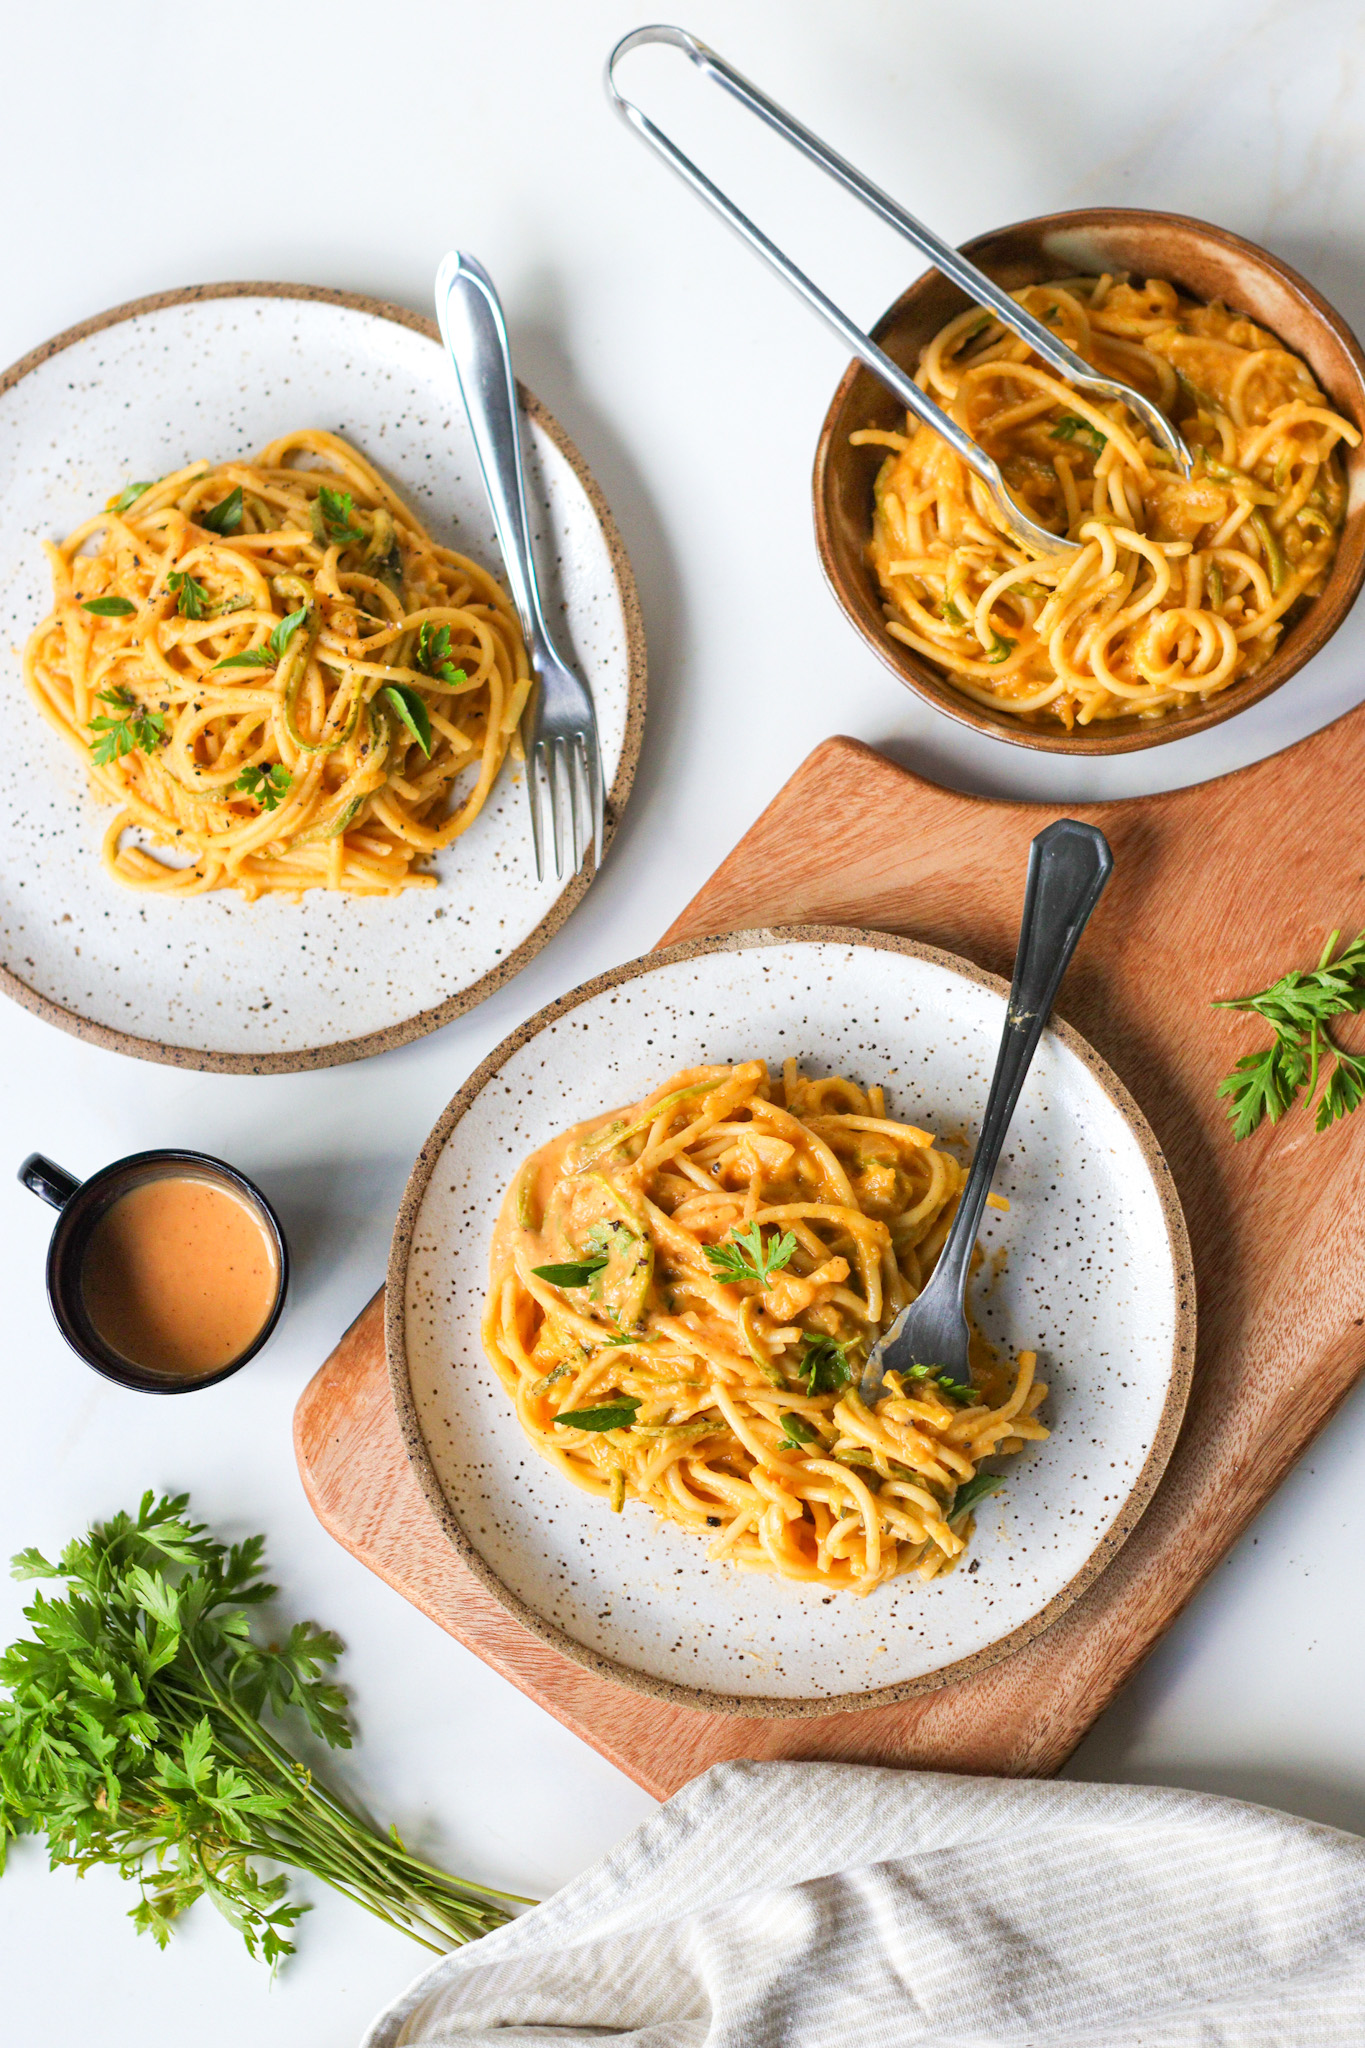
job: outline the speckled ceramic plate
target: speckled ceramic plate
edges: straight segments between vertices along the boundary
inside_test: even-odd
[[[1193,1276],[1184,1224],[1168,1170],[1142,1114],[1100,1058],[1065,1024],[1046,1033],[1022,1096],[995,1184],[1012,1202],[1008,1216],[988,1211],[983,1239],[994,1280],[974,1292],[974,1312],[1001,1349],[1038,1348],[1052,1436],[1011,1460],[1008,1489],[981,1508],[968,1566],[933,1584],[900,1578],[860,1601],[709,1563],[698,1540],[633,1503],[617,1517],[571,1488],[527,1443],[478,1340],[490,1237],[503,1193],[520,1159],[568,1124],[641,1096],[679,1066],[796,1055],[807,1070],[886,1083],[894,1114],[966,1143],[976,1133],[1003,1026],[1006,984],[952,956],[888,936],[797,926],[684,944],[621,967],[533,1017],[486,1061],[448,1108],[419,1157],[399,1215],[387,1281],[387,1355],[404,1438],[427,1497],[453,1543],[488,1588],[533,1631],[590,1668],[683,1704],[759,1714],[821,1713],[902,1699],[966,1675],[1018,1648],[1057,1618],[1112,1557],[1138,1520],[1164,1467],[1183,1413],[1194,1346]]]
[[[51,602],[41,538],[63,536],[129,478],[160,475],[195,458],[248,455],[287,429],[307,424],[343,433],[381,467],[439,538],[502,573],[471,438],[434,324],[397,306],[307,287],[244,283],[174,292],[114,310],[49,342],[0,378],[0,605],[9,709],[0,775],[0,988],[51,1022],[109,1047],[177,1065],[267,1073],[334,1064],[404,1043],[470,1008],[519,970],[573,909],[589,879],[535,881],[525,791],[508,765],[476,825],[436,861],[440,887],[374,903],[311,890],[298,904],[267,898],[250,905],[229,891],[176,901],[127,891],[105,876],[98,854],[109,811],[90,796],[80,763],[31,706],[21,680],[20,648]],[[629,794],[644,715],[644,643],[629,565],[611,518],[579,454],[548,412],[523,390],[534,524],[547,601],[594,692],[602,745],[608,838]]]

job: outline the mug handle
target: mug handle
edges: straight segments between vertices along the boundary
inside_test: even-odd
[[[19,1170],[18,1177],[25,1187],[55,1208],[62,1209],[79,1188],[82,1183],[63,1169],[40,1154],[34,1153],[25,1159]]]

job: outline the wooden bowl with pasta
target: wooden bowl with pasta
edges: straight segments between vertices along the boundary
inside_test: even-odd
[[[1037,565],[993,532],[961,464],[927,428],[911,436],[897,401],[860,362],[846,370],[823,424],[813,477],[817,545],[828,582],[850,621],[908,688],[958,721],[1015,744],[1063,754],[1132,752],[1201,731],[1260,701],[1299,672],[1340,626],[1365,581],[1365,359],[1348,325],[1306,281],[1272,255],[1228,231],[1186,217],[1142,210],[1098,209],[1042,216],[968,242],[964,252],[1103,369],[1147,389],[1179,424],[1197,459],[1190,481],[1146,462],[1121,408],[1049,390],[1023,348],[934,270],[919,278],[876,324],[873,338],[983,440],[1033,514],[1085,543],[1085,556]]]

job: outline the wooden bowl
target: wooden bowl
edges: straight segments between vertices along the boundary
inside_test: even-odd
[[[878,581],[865,556],[872,520],[874,482],[886,450],[849,444],[859,428],[900,429],[904,413],[895,397],[859,362],[852,363],[843,377],[825,419],[814,465],[814,506],[817,542],[824,573],[840,605],[865,640],[911,690],[959,722],[1017,745],[1057,753],[1114,754],[1155,746],[1210,728],[1265,698],[1299,671],[1340,626],[1365,581],[1365,446],[1343,450],[1348,472],[1348,509],[1341,542],[1326,585],[1286,632],[1265,667],[1204,703],[1152,720],[1129,716],[1073,731],[1030,723],[978,703],[957,689],[944,670],[888,634]],[[1365,355],[1343,318],[1297,273],[1264,250],[1227,231],[1187,217],[1151,211],[1107,208],[1048,215],[993,231],[964,245],[964,254],[1009,290],[1065,275],[1119,271],[1165,279],[1203,302],[1217,298],[1269,329],[1308,364],[1331,405],[1365,434]],[[934,270],[915,282],[872,328],[873,337],[896,362],[913,371],[923,345],[970,301]]]

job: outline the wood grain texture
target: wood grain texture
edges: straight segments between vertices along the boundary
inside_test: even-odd
[[[377,1297],[301,1397],[294,1432],[305,1487],[325,1527],[375,1571],[653,1793],[664,1797],[709,1763],[733,1756],[834,1757],[987,1773],[1042,1774],[1057,1768],[1246,1526],[1365,1367],[1365,1261],[1361,1260],[1365,1115],[1318,1138],[1302,1109],[1234,1146],[1215,1090],[1220,1077],[1263,1033],[1256,1021],[1209,1009],[1212,997],[1246,991],[1315,955],[1327,930],[1365,928],[1365,788],[1350,768],[1365,746],[1365,709],[1276,758],[1214,783],[1168,795],[1074,808],[1071,814],[1101,825],[1115,850],[1115,874],[1065,983],[1061,1009],[1133,1090],[1170,1162],[1189,1222],[1199,1293],[1199,1347],[1186,1424],[1154,1503],[1113,1564],[1056,1625],[1015,1656],[972,1679],[898,1706],[808,1721],[752,1721],[654,1702],[583,1670],[524,1632],[460,1564],[424,1505],[391,1409]],[[666,942],[771,923],[812,922],[903,932],[1009,974],[1028,843],[1056,808],[968,798],[921,781],[853,740],[832,739],[814,753],[665,935]]]

